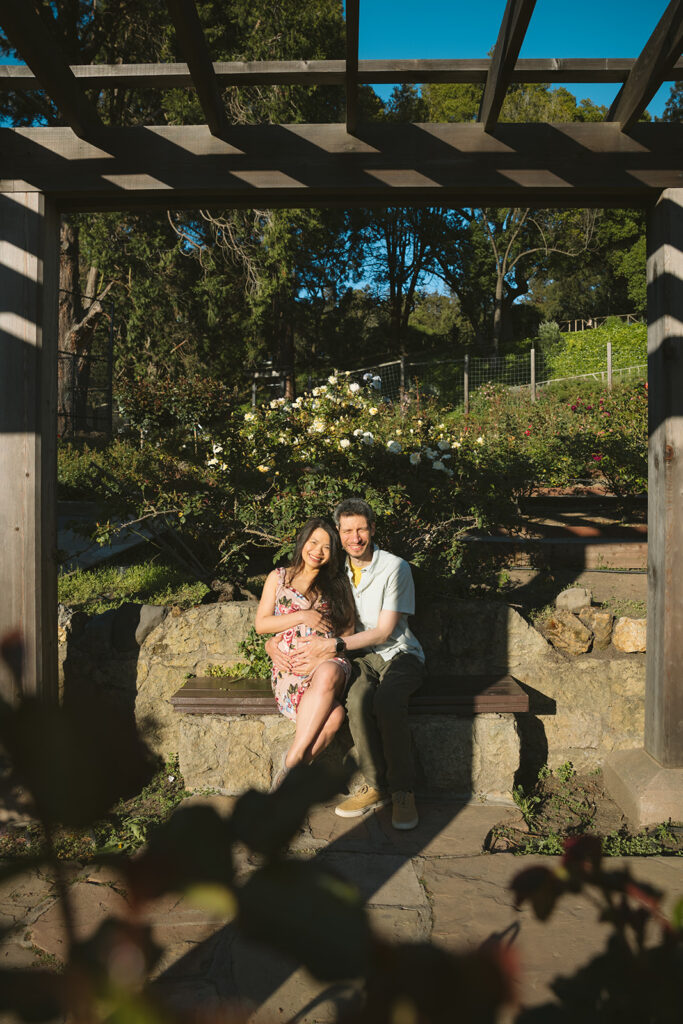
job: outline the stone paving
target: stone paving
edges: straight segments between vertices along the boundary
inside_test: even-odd
[[[504,935],[517,951],[521,969],[521,1004],[531,1007],[553,999],[549,984],[557,974],[569,974],[604,948],[607,927],[597,922],[596,907],[580,896],[566,897],[548,923],[540,924],[526,907],[516,911],[508,885],[518,871],[538,861],[482,852],[484,839],[494,823],[516,820],[516,808],[425,799],[420,802],[421,822],[415,831],[401,834],[392,829],[388,809],[358,821],[335,817],[332,804],[315,808],[291,846],[294,856],[320,857],[359,886],[367,901],[372,924],[385,938],[412,941],[430,940],[451,950],[474,948],[492,935]],[[252,1024],[297,1020],[297,1024],[324,1024],[360,996],[354,983],[321,986],[293,961],[243,939],[228,921],[218,920],[175,895],[158,900],[147,913],[157,942],[166,950],[152,982],[158,994],[174,1007],[211,1007],[222,1001],[236,1002],[249,1012]],[[0,928],[9,930],[0,949],[0,966],[24,967],[63,955],[64,939],[54,886],[45,874],[35,872],[0,886]],[[89,935],[106,915],[127,913],[125,891],[111,869],[72,865],[68,869],[79,937]],[[683,892],[683,860],[679,858],[631,858],[628,862],[634,876],[667,892],[666,909],[670,909]],[[246,851],[237,851],[238,876],[253,870]],[[233,801],[228,798],[209,798],[217,808],[228,812]]]

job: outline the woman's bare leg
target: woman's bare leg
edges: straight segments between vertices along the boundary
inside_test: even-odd
[[[313,746],[326,723],[334,706],[338,704],[337,696],[344,682],[344,671],[337,663],[330,661],[322,664],[314,671],[309,685],[300,699],[297,712],[295,737],[285,759],[286,767],[290,768],[302,761]]]
[[[345,710],[341,704],[335,703],[327,719],[314,742],[307,752],[306,760],[313,759],[324,750],[327,748],[343,723],[345,716]]]

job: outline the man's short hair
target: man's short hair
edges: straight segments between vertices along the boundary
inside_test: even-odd
[[[375,523],[375,515],[368,503],[359,498],[348,498],[339,503],[335,509],[333,515],[335,525],[339,528],[341,518],[347,516],[361,516],[365,518],[369,527]]]

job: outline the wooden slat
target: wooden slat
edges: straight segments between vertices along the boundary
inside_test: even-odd
[[[664,13],[631,70],[625,83],[615,99],[608,113],[607,120],[617,122],[624,132],[630,130],[644,111],[648,103],[664,80],[669,78],[669,70],[680,56],[683,45],[683,0],[671,0]]]
[[[54,204],[39,194],[30,192],[0,196],[0,475],[0,534],[2,541],[0,565],[0,636],[19,629],[25,645],[24,693],[56,702],[58,695],[57,666],[57,573],[56,548],[57,419],[56,415],[57,311],[59,264],[59,214]],[[0,693],[10,697],[8,672],[0,661]]]
[[[75,78],[57,40],[51,36],[33,6],[25,0],[4,0],[0,9],[0,23],[10,42],[30,68],[41,88],[47,92],[75,133],[82,137],[91,137],[101,125],[100,119]]]
[[[359,0],[346,0],[346,60],[345,73],[346,111],[346,129],[349,134],[354,134],[358,124],[358,77],[359,21]]]
[[[193,84],[194,85],[208,125],[213,135],[220,136],[225,134],[228,124],[220,91],[202,28],[198,16],[194,0],[165,0],[175,26],[178,44],[186,57]]]
[[[681,680],[681,662],[683,651],[683,505],[680,500],[683,484],[683,253],[680,248],[683,229],[683,188],[665,192],[649,215],[647,229],[648,379],[649,387],[648,429],[649,437],[648,453],[649,471],[648,504],[649,547],[646,687],[645,700],[645,750],[664,768],[683,769],[683,686]]]
[[[481,83],[485,83],[491,62],[485,59],[386,60],[358,60],[358,84]],[[345,85],[345,60],[313,61],[213,62],[213,70],[219,86],[276,85],[288,84],[321,85]],[[519,59],[510,75],[510,83],[624,83],[635,63],[635,58],[557,58]],[[71,72],[84,86],[96,89],[119,88],[169,89],[195,87],[187,63],[162,63],[158,64],[106,64],[70,65]],[[0,65],[0,91],[24,91],[42,88],[31,69],[24,65]],[[670,81],[683,81],[683,60],[679,59],[672,68]]]
[[[536,0],[507,0],[506,6],[487,78],[478,118],[484,125],[486,131],[491,131],[498,118],[524,38],[535,4]]]
[[[206,126],[107,128],[98,147],[79,139],[69,128],[0,128],[0,191],[38,190],[54,196],[65,206],[81,209],[122,209],[227,203],[239,206],[312,206],[318,204],[418,204],[606,206],[650,205],[663,189],[683,184],[683,126],[671,123],[638,124],[628,136],[617,125],[591,122],[560,125],[499,124],[494,134],[487,134],[480,124],[393,124],[372,122],[350,137],[342,124],[231,126],[228,141],[213,137]]]
[[[426,683],[411,699],[410,710],[412,714],[460,714],[524,712],[529,708],[528,696],[515,679],[508,675],[468,676],[437,675],[429,677]],[[279,714],[268,680],[243,680],[235,682],[207,677],[189,679],[170,699],[175,711],[187,714],[221,714],[226,715]]]

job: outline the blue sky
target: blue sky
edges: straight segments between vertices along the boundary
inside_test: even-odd
[[[495,44],[505,6],[505,0],[425,0],[417,9],[413,0],[360,0],[359,55],[361,59],[484,58]],[[520,57],[637,57],[667,6],[668,0],[573,0],[569,6],[560,0],[537,0]],[[580,100],[585,97],[608,107],[618,91],[619,84],[578,83],[565,86]],[[653,116],[661,116],[672,84],[665,82],[647,107]],[[392,85],[375,85],[375,90],[386,100],[392,91]]]
[[[359,55],[361,59],[484,58],[495,44],[506,0],[427,0],[417,6],[413,0],[360,0],[360,24]],[[558,0],[537,0],[520,57],[634,57],[638,55],[667,6],[667,0],[573,0],[568,4]],[[608,107],[618,90],[619,83],[604,85],[580,83],[566,86],[579,99],[587,97]],[[648,107],[652,116],[661,115],[671,87],[670,82],[660,89]],[[383,99],[390,94],[392,86],[374,86]]]

